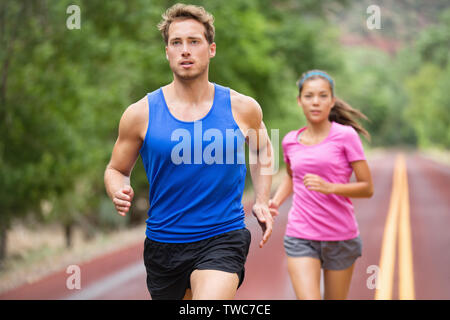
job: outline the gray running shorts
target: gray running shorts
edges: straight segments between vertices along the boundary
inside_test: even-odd
[[[288,236],[284,236],[284,245],[286,252],[289,257],[312,257],[320,260],[322,268],[328,270],[341,270],[349,268],[356,260],[356,259],[362,255],[362,241],[360,236],[353,239],[341,241],[319,241],[303,239]]]

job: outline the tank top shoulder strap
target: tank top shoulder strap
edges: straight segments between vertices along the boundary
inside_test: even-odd
[[[160,106],[162,105],[161,92],[161,88],[155,90],[154,91],[147,94],[147,98],[149,111],[149,119],[152,119],[151,115],[159,110],[157,109],[161,109]]]
[[[215,106],[215,118],[219,117],[223,122],[224,118],[228,123],[232,123],[237,125],[234,120],[233,114],[232,114],[230,94],[230,88],[215,84],[215,87],[217,91],[215,95],[216,101],[214,102]]]
[[[225,106],[229,109],[231,110],[230,91],[230,89],[226,87],[216,84],[215,85],[215,90],[218,90],[215,94],[216,101],[215,102],[216,105]],[[225,111],[222,108],[221,112]]]

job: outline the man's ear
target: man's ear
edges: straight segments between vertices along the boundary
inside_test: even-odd
[[[166,59],[169,60],[168,56],[168,52],[167,54],[168,50],[167,45],[165,48]]]
[[[214,42],[209,46],[210,54],[210,58],[211,58],[215,57],[216,53],[216,43]]]

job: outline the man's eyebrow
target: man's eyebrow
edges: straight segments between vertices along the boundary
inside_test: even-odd
[[[188,36],[187,39],[200,39],[203,37],[199,35],[194,35],[192,36]],[[176,37],[170,38],[170,40],[179,40],[183,38],[178,36]]]

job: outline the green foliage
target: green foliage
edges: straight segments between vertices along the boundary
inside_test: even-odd
[[[440,14],[438,24],[430,27],[421,33],[417,42],[417,47],[422,60],[423,61],[431,62],[443,68],[449,64],[450,60],[450,8]]]
[[[353,107],[360,110],[368,117],[369,121],[360,121],[371,135],[371,146],[385,146],[403,144],[415,145],[416,140],[415,135],[409,122],[402,116],[406,106],[406,93],[399,79],[399,73],[392,58],[380,51],[365,49],[351,49],[345,50],[345,71],[336,76],[336,94],[348,102]]]
[[[443,11],[437,25],[433,25],[419,34],[418,40],[414,47],[415,59],[416,63],[412,63],[407,71],[408,76],[405,80],[405,84],[409,99],[409,107],[405,112],[405,118],[410,120],[418,137],[418,145],[423,148],[431,147],[450,148],[450,116],[448,110],[450,103],[450,96],[448,92],[450,87],[450,9]]]
[[[448,90],[450,83],[450,64],[443,70],[436,65],[432,64],[424,64],[418,71],[416,75],[408,80],[406,84],[410,95],[410,106],[406,113],[406,115],[412,122],[416,130],[420,147],[433,147],[450,148],[450,118],[448,108],[450,101]]]

